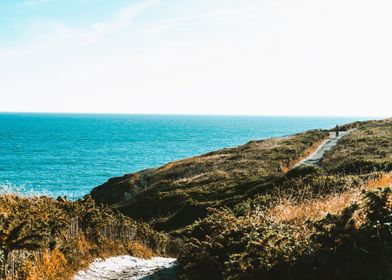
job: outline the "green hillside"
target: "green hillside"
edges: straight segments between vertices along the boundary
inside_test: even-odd
[[[336,146],[326,153],[318,166],[302,166],[293,169],[289,168],[314,149],[328,134],[324,131],[312,131],[284,138],[252,142],[236,148],[227,149],[168,164],[160,168],[148,170],[113,179],[92,191],[93,198],[100,202],[105,202],[129,216],[140,219],[183,239],[186,244],[179,260],[181,279],[386,279],[392,279],[392,253],[392,119],[345,125],[343,129],[353,129],[350,134],[341,139]]]
[[[259,141],[253,141],[238,147],[225,149],[199,156],[170,163],[159,168],[146,170],[118,178],[111,179],[106,183],[94,189],[91,193],[92,198],[99,203],[109,204],[114,208],[135,219],[140,219],[151,224],[154,228],[167,231],[171,231],[189,225],[197,219],[205,217],[207,213],[207,208],[229,205],[241,200],[244,194],[250,189],[263,183],[272,181],[286,172],[288,168],[311,152],[329,134],[325,131],[310,131],[286,137]]]

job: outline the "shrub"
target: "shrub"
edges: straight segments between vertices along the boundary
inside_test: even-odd
[[[386,188],[363,192],[358,201],[352,204],[340,205],[341,210],[314,220],[303,220],[301,224],[296,224],[280,222],[262,211],[253,210],[245,216],[236,216],[228,209],[215,212],[189,229],[189,237],[184,256],[180,260],[183,279],[305,279],[336,280],[391,279],[392,255],[392,192],[390,186]]]

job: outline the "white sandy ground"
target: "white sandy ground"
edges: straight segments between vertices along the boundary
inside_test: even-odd
[[[74,280],[134,280],[138,279],[149,280],[166,280],[176,279],[175,272],[176,259],[157,257],[148,260],[129,256],[118,256],[105,259],[106,260],[99,259],[95,260],[86,270],[80,271],[74,276]]]

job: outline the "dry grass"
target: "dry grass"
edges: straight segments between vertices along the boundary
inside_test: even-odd
[[[31,261],[27,262],[26,267],[26,273],[27,275],[26,280],[61,280],[70,279],[73,273],[72,269],[67,268],[67,262],[65,257],[57,248],[50,253],[48,249],[43,255],[42,260],[37,263],[32,263]]]
[[[336,193],[317,198],[313,198],[311,193],[306,194],[307,190],[305,189],[301,194],[302,199],[298,199],[298,197],[283,193],[279,194],[280,197],[278,201],[274,206],[267,210],[267,216],[273,217],[274,220],[280,222],[287,222],[301,225],[307,220],[312,220],[322,218],[328,213],[335,214],[340,212],[349,205],[353,203],[361,203],[361,193],[365,190],[373,190],[379,188],[383,188],[392,187],[392,172],[380,175],[378,178],[369,180],[363,184],[360,188],[350,189],[342,193]],[[309,197],[304,200],[303,197]]]
[[[316,219],[320,218],[324,216],[328,213],[337,213],[343,209],[351,203],[356,201],[359,196],[360,192],[358,191],[351,191],[336,195],[329,195],[319,199],[315,200],[311,200],[311,199],[299,202],[293,200],[289,198],[281,200],[277,205],[268,210],[268,214],[272,217],[279,222],[288,222],[292,223],[301,224],[305,221],[311,219]]]
[[[368,181],[364,187],[368,190],[371,190],[376,188],[380,188],[391,187],[392,185],[392,172],[388,172],[390,173],[385,173],[380,176],[379,178],[373,179]]]
[[[225,157],[229,157],[231,155],[229,154],[217,154],[211,153],[209,154],[200,156],[196,156],[188,158],[178,161],[176,161],[168,163],[157,169],[157,173],[171,171],[172,169],[176,170],[178,169],[182,169],[184,166],[191,165],[203,164],[205,161],[209,161],[218,163],[223,161]]]
[[[94,259],[129,254],[139,257],[150,258],[164,251],[166,245],[167,237],[150,229],[147,225],[141,224],[103,207],[98,206],[90,199],[73,202],[60,199],[56,200],[46,197],[24,197],[11,194],[0,196],[0,264],[6,271],[7,276],[19,279],[46,279],[50,280],[71,279],[73,273],[88,266]],[[113,233],[121,231],[123,236],[117,236]]]
[[[366,125],[363,125],[339,141],[339,144],[325,154],[322,163],[322,167],[334,174],[364,174],[376,171],[392,171],[392,123],[390,119],[385,121],[372,122]]]
[[[126,255],[128,254],[140,258],[149,259],[157,255],[150,248],[139,242],[130,242],[125,246],[108,241],[101,246],[106,248],[98,254],[91,254],[91,251],[95,249],[95,245],[87,241],[82,235],[76,241],[76,250],[78,251],[79,257],[76,265],[68,263],[64,254],[57,248],[52,251],[47,250],[43,253],[42,258],[32,261],[28,259],[24,265],[23,273],[26,280],[61,280],[72,279],[72,277],[76,271],[86,268],[95,258],[106,258],[119,255]]]
[[[311,147],[304,151],[303,155],[295,160],[296,161],[291,162],[289,166],[286,166],[281,169],[283,173],[287,173],[288,171],[310,155],[317,150],[320,145],[325,141],[326,141],[326,138],[322,139],[319,139],[321,140],[315,142]]]
[[[202,155],[170,163],[158,168],[146,170],[114,179],[94,189],[91,194],[96,202],[112,205],[126,215],[151,223],[157,229],[165,231],[171,231],[183,228],[206,215],[206,207],[218,207],[236,199],[255,186],[261,185],[287,172],[291,166],[315,150],[328,134],[324,131],[315,130],[286,137],[256,141],[252,141],[237,147],[224,149]],[[200,211],[187,211],[194,206]]]
[[[128,245],[128,250],[130,254],[130,255],[141,258],[145,259],[149,259],[155,256],[154,252],[152,250],[141,243],[139,242],[133,242]]]

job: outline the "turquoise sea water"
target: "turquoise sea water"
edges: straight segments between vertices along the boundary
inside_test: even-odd
[[[4,188],[10,188],[23,192],[39,194],[60,195],[76,198],[88,193],[94,187],[104,182],[111,177],[117,176],[147,168],[158,166],[171,161],[226,147],[235,146],[252,140],[287,135],[315,128],[330,128],[336,125],[359,120],[358,118],[291,117],[244,117],[222,116],[169,116],[147,115],[102,115],[30,114],[5,114],[0,114],[0,185]]]

